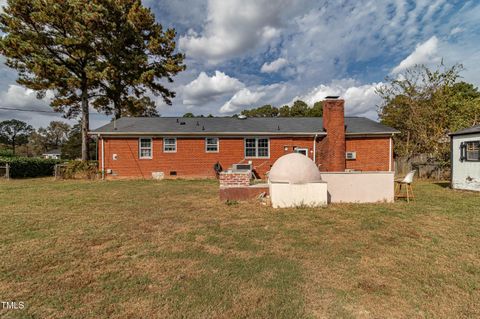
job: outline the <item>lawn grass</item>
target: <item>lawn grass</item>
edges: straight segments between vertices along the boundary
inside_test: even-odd
[[[50,179],[0,181],[0,301],[25,301],[25,310],[0,310],[0,317],[11,318],[322,318],[463,318],[480,317],[480,194],[450,190],[443,184],[421,182],[414,186],[417,198],[413,203],[363,205],[345,204],[319,209],[304,208],[275,210],[255,202],[227,204],[219,201],[217,182],[208,180],[142,181],[54,181]]]

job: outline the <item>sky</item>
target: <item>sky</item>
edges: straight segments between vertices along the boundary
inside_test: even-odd
[[[346,115],[377,119],[377,107],[380,101],[375,92],[376,87],[385,83],[385,76],[398,76],[403,70],[416,64],[437,65],[443,60],[446,65],[462,63],[465,69],[461,74],[464,80],[479,86],[480,80],[480,1],[432,0],[326,0],[322,1],[300,0],[185,0],[181,1],[143,0],[144,5],[150,7],[161,25],[176,28],[178,50],[186,54],[186,71],[180,73],[168,87],[178,94],[170,107],[159,98],[155,98],[161,116],[180,116],[187,112],[196,114],[228,116],[246,109],[268,104],[279,106],[301,99],[311,105],[329,95],[339,95],[346,100]],[[0,107],[50,111],[48,97],[38,101],[35,92],[17,85],[16,72],[3,65],[4,59],[0,56]],[[60,114],[0,110],[0,120],[15,118],[26,121],[35,127],[46,126],[52,120],[62,119]],[[110,118],[91,110],[91,127],[96,128],[109,122]],[[5,4],[6,0],[0,0],[0,6]]]

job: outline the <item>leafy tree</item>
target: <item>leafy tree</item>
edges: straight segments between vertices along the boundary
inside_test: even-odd
[[[279,116],[282,117],[290,117],[290,107],[287,105],[282,106],[279,110]]]
[[[453,85],[451,89],[451,96],[450,103],[451,107],[449,116],[452,122],[451,127],[451,131],[457,131],[457,130],[475,125],[480,124],[480,91],[472,84],[464,82],[458,82]]]
[[[67,117],[73,117],[81,114],[82,130],[82,159],[88,159],[88,144],[87,133],[89,129],[89,101],[101,75],[97,65],[98,60],[96,44],[99,40],[96,34],[101,27],[106,13],[101,5],[96,1],[72,0],[67,1],[45,0],[41,1],[31,0],[9,0],[0,17],[0,29],[5,34],[0,43],[0,52],[8,58],[6,64],[19,72],[17,82],[29,88],[37,91],[39,99],[44,96],[47,90],[53,91],[55,95],[51,103],[55,110],[64,112]]]
[[[308,109],[308,105],[303,101],[299,100],[296,100],[290,109],[290,116],[293,117],[302,117],[307,116]]]
[[[195,116],[193,113],[189,112],[186,113],[182,116],[185,118],[194,118]]]
[[[29,136],[33,131],[33,127],[22,121],[20,121],[15,119],[7,120],[0,123],[0,142],[11,146],[13,155],[15,155],[16,146],[26,144]]]
[[[155,102],[148,97],[137,98],[130,96],[121,101],[121,115],[125,117],[158,117],[161,115],[157,112]]]
[[[121,1],[103,0],[96,0],[103,5],[108,13],[108,18],[103,20],[103,27],[97,31],[97,37],[102,39],[97,48],[102,62],[103,76],[99,85],[101,97],[95,100],[94,106],[107,114],[113,114],[117,119],[123,116],[157,116],[154,103],[144,95],[147,91],[157,95],[161,95],[166,104],[171,105],[171,99],[175,97],[175,93],[165,87],[161,80],[173,81],[172,77],[185,69],[183,54],[174,52],[176,47],[175,38],[176,34],[174,29],[163,30],[162,26],[155,21],[155,17],[151,10],[143,6],[139,0],[125,0]]]
[[[279,112],[278,108],[274,107],[270,105],[263,105],[263,106],[256,108],[248,110],[244,110],[240,113],[248,117],[274,117],[278,116]]]
[[[401,76],[394,78],[387,78],[387,84],[377,89],[377,93],[382,97],[383,101],[379,108],[379,117],[383,123],[398,129],[401,133],[395,136],[395,153],[400,156],[412,157],[419,154],[428,154],[431,158],[444,163],[448,163],[450,148],[448,134],[460,128],[469,126],[479,122],[480,102],[478,96],[478,90],[468,83],[457,82],[462,66],[458,64],[447,68],[443,63],[433,70],[425,66],[419,65],[406,70]]]
[[[323,102],[316,102],[313,107],[309,107],[305,102],[300,100],[296,100],[291,107],[287,105],[285,105],[280,108],[275,107],[270,105],[266,105],[256,108],[242,111],[241,114],[250,117],[278,117],[276,116],[285,117],[321,117],[323,113]]]
[[[307,116],[310,117],[322,117],[323,115],[323,102],[321,101],[319,101],[314,103],[313,107],[308,109],[307,112]]]
[[[0,29],[4,34],[0,41],[0,51],[7,59],[7,65],[17,70],[19,74],[18,83],[34,90],[42,97],[50,90],[55,94],[51,102],[53,108],[71,118],[81,115],[82,133],[82,159],[88,159],[89,101],[95,98],[95,108],[108,114],[114,112],[116,117],[121,116],[122,112],[138,114],[137,110],[132,112],[133,107],[142,107],[140,113],[153,114],[151,103],[142,98],[148,90],[156,95],[161,95],[168,105],[175,94],[164,87],[159,80],[172,81],[172,76],[184,69],[182,54],[172,54],[175,49],[175,32],[171,29],[164,31],[160,25],[156,23],[152,13],[141,5],[140,0],[67,0],[63,1],[51,0],[9,0],[0,17]],[[130,93],[141,102],[129,99]],[[113,108],[109,105],[112,100]]]
[[[82,150],[82,139],[81,124],[77,124],[72,127],[69,133],[68,137],[65,143],[62,145],[61,154],[62,159],[76,159],[81,158]],[[89,154],[96,154],[95,144],[89,142]],[[96,159],[93,155],[91,159]]]
[[[71,128],[69,124],[59,121],[52,121],[47,128],[39,128],[38,133],[45,136],[46,142],[48,148],[58,148],[67,140],[69,132]]]

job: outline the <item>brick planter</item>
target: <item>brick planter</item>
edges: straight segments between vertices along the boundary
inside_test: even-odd
[[[252,175],[251,171],[239,172],[225,171],[220,173],[219,177],[220,183],[220,188],[239,187],[248,187],[250,184],[250,182]]]

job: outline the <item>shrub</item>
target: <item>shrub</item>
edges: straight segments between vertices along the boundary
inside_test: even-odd
[[[98,174],[98,165],[97,161],[81,161],[75,160],[69,162],[62,166],[57,173],[57,178],[70,179],[93,179],[97,178]]]
[[[14,152],[8,149],[0,149],[0,158],[5,157],[9,157],[7,158],[14,157],[13,153]]]
[[[8,163],[10,167],[10,178],[17,178],[54,176],[54,168],[56,164],[60,163],[60,160],[48,159],[37,158],[19,157],[0,157],[0,165],[4,165]]]

